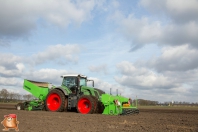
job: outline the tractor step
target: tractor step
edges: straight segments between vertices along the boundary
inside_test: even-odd
[[[71,110],[73,106],[74,108],[77,102],[77,96],[74,94],[70,94],[68,97],[68,108],[66,109]]]

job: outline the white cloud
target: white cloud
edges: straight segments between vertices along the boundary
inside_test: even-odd
[[[1,85],[8,86],[16,86],[17,87],[21,85],[20,81],[16,78],[12,77],[0,77],[0,85],[3,86]]]
[[[120,10],[115,10],[113,14],[110,17],[111,22],[113,21],[118,26],[118,30],[125,38],[131,42],[132,46],[131,51],[134,51],[146,45],[151,44],[157,44],[161,46],[174,45],[172,46],[179,45],[183,45],[187,43],[193,47],[198,48],[198,40],[197,36],[198,32],[198,6],[198,2],[194,0],[190,1],[169,0],[165,1],[151,0],[140,0],[140,5],[147,9],[152,10],[154,15],[143,15],[137,17],[136,12],[131,12],[126,15]],[[168,14],[166,16],[162,14]]]
[[[138,67],[129,62],[122,62],[117,65],[118,70],[121,72],[122,76],[123,77],[115,76],[115,80],[122,85],[125,86],[130,87],[128,88],[143,89],[147,90],[150,89],[169,89],[173,88],[177,86],[176,82],[170,78],[165,76],[161,74],[156,73],[149,69],[147,69],[143,67]]]
[[[13,55],[11,54],[0,54],[1,61],[0,62],[0,76],[4,76],[5,78],[5,76],[10,77],[17,77],[21,76],[22,72],[24,68],[24,64],[22,63],[23,61],[22,57]]]
[[[132,62],[126,61],[120,62],[122,63],[117,64],[117,68],[120,74],[116,75],[115,79],[120,85],[128,87],[130,89],[135,89],[140,91],[141,93],[140,97],[153,99],[151,97],[155,95],[155,97],[160,101],[162,96],[164,100],[172,99],[177,100],[183,98],[183,101],[190,101],[197,102],[192,98],[196,98],[197,95],[193,94],[196,90],[196,86],[198,77],[198,61],[197,59],[198,53],[197,49],[193,49],[187,44],[185,45],[172,47],[170,46],[162,49],[162,53],[159,57],[155,57],[149,60]]]
[[[107,65],[106,64],[102,64],[102,65],[93,66],[89,66],[89,70],[92,72],[104,73],[105,75],[107,72]]]
[[[171,71],[178,72],[176,71],[181,71],[183,72],[191,70],[196,69],[198,68],[198,50],[196,49],[190,48],[188,44],[185,45],[172,47],[167,47],[163,48],[161,56],[151,60],[146,64],[152,68],[152,67],[159,72]]]
[[[14,77],[19,76],[21,75],[21,73],[19,70],[13,69],[6,69],[5,67],[1,66],[0,67],[0,75],[3,76],[11,77],[16,76]]]
[[[91,18],[91,12],[93,9],[95,5],[95,1],[94,0],[86,1],[80,1],[72,2],[63,0],[58,2],[57,1],[47,2],[47,5],[45,5],[46,9],[45,7],[46,10],[42,10],[44,14],[44,18],[45,18],[56,25],[61,26],[67,26],[67,25],[72,23],[73,22],[79,25],[83,22]]]
[[[146,44],[150,44],[154,42],[160,37],[162,33],[161,30],[161,26],[160,22],[156,21],[154,22],[150,22],[147,17],[143,17],[140,19],[135,18],[133,14],[131,14],[126,18],[124,18],[121,14],[117,13],[120,14],[115,17],[115,18],[117,22],[120,25],[119,29],[128,40],[132,42],[134,46],[132,50],[135,50],[141,47]]]
[[[162,25],[162,21],[153,21],[148,19],[150,18],[143,17],[140,19],[135,18],[133,15],[130,15],[126,18],[119,18],[123,20],[121,21],[117,21],[120,25],[119,29],[124,36],[130,41],[132,42],[132,47],[133,45],[132,51],[133,51],[144,46],[145,45],[154,43],[160,45],[182,45],[187,43],[194,47],[198,48],[197,44],[198,42],[197,33],[198,35],[198,23],[194,22],[189,22],[182,25],[174,24],[175,23],[170,23],[166,25]]]
[[[131,63],[127,61],[122,61],[124,62],[119,62],[121,63],[117,64],[117,68],[119,69],[122,74],[127,75],[142,75],[147,73],[148,72],[146,68],[140,67],[138,68],[136,67]]]
[[[124,95],[126,94],[125,87],[115,84],[112,84],[100,79],[93,77],[88,78],[94,80],[95,88],[101,89],[102,90],[106,92],[106,93],[110,93],[110,88],[113,95],[114,95],[118,94],[116,93],[118,88],[118,93]],[[91,84],[88,85],[91,86]]]
[[[181,25],[179,24],[170,24],[166,26],[162,29],[162,33],[161,37],[157,38],[157,42],[154,42],[163,45],[183,45],[187,43],[192,46],[196,48],[198,48],[197,44],[198,42],[197,35],[196,35],[198,32],[198,23],[194,22],[189,22]]]
[[[17,64],[16,65],[17,69],[21,72],[23,71],[25,67],[23,63],[19,63]]]
[[[166,15],[172,19],[174,21],[178,23],[185,23],[191,21],[198,20],[198,1],[196,0],[189,0],[191,1],[183,0],[165,0],[161,1],[157,0],[142,0],[140,1],[140,5],[141,5],[153,13],[153,14],[158,16],[159,17]]]
[[[87,0],[83,1],[75,0],[77,1],[63,0],[58,0],[60,1],[52,0],[47,0],[39,1],[35,2],[34,0],[23,0],[19,2],[14,1],[10,0],[3,1],[1,0],[0,3],[0,18],[1,16],[0,24],[1,22],[0,29],[0,37],[4,36],[9,37],[13,37],[26,36],[30,34],[31,34],[32,30],[36,29],[37,25],[39,22],[43,22],[48,23],[43,25],[54,25],[63,28],[63,27],[67,27],[69,24],[73,24],[80,25],[84,22],[92,18],[91,12],[97,4],[98,5],[99,5],[104,2],[98,2],[94,0]]]
[[[61,74],[62,75],[68,74],[75,73],[75,71],[70,71],[59,69],[52,69],[48,68],[44,68],[42,69],[29,71],[25,73],[24,72],[24,77],[27,79],[37,81],[44,82],[48,82],[58,86],[60,86],[62,82]]]
[[[22,60],[23,59],[19,56],[14,55],[10,53],[9,54],[5,53],[0,53],[1,61],[0,60],[0,65],[4,65],[7,69],[16,68],[15,65],[17,63],[21,62]]]
[[[78,55],[80,51],[80,46],[75,44],[72,45],[68,44],[66,45],[58,44],[56,45],[52,45],[50,46],[45,50],[41,52],[34,55],[33,54],[33,59],[35,64],[41,64],[46,62],[55,61],[59,61],[64,64],[69,63],[67,62],[72,62],[77,63],[78,59],[78,58],[77,54]]]

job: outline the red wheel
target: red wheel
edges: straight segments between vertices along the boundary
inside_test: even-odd
[[[85,96],[81,96],[78,101],[77,108],[78,112],[84,114],[92,114],[94,111],[94,106],[95,108],[93,98],[90,96],[83,95]]]
[[[60,104],[61,101],[59,95],[55,93],[51,93],[53,94],[50,94],[47,100],[47,103],[48,107],[51,111],[55,111],[59,108],[61,103]]]
[[[46,109],[49,111],[63,111],[65,104],[65,98],[64,94],[60,91],[56,89],[53,89],[52,92],[51,90],[47,96],[46,101]]]

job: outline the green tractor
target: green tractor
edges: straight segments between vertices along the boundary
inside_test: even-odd
[[[137,108],[137,100],[136,102],[136,106],[134,106],[131,99],[123,97],[118,95],[114,96],[110,94],[107,94],[103,91],[94,87],[94,81],[92,80],[87,79],[87,77],[83,75],[77,74],[75,75],[66,75],[60,76],[63,78],[62,85],[57,87],[47,82],[40,82],[28,80],[25,79],[24,82],[23,88],[29,92],[39,100],[35,100],[27,101],[23,103],[19,103],[16,105],[16,109],[19,110],[44,110],[56,112],[68,111],[69,110],[75,109],[80,113],[85,114],[100,113],[108,115],[121,115],[139,113],[139,111]],[[92,82],[92,87],[88,87],[86,83],[90,81]]]

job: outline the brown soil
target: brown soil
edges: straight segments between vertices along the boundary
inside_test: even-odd
[[[141,131],[162,132],[198,132],[198,110],[168,110],[162,109],[158,110],[154,109],[142,109],[138,115],[122,116],[111,116],[99,114],[89,114],[85,115],[73,112],[58,112],[36,111],[19,111],[12,109],[0,109],[0,122],[4,120],[4,115],[13,114],[17,114],[17,118],[19,122],[19,131],[24,132],[32,131],[33,132],[54,132],[58,131],[85,132],[97,132],[95,131],[102,132],[102,131],[109,132],[119,132],[123,131],[134,132]],[[14,108],[10,106],[4,105],[0,104],[1,108]],[[4,129],[3,125],[0,125],[0,129]],[[9,131],[14,131],[13,129]]]
[[[11,104],[1,103],[0,105],[0,109],[15,109],[15,105],[17,104]]]

